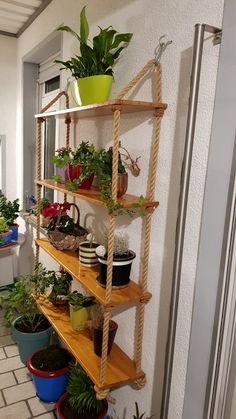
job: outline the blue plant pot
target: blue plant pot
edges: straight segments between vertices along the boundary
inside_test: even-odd
[[[32,377],[36,390],[37,395],[42,402],[50,403],[58,401],[61,396],[65,392],[69,376],[69,367],[64,368],[60,370],[54,371],[42,371],[34,367],[32,363],[32,359],[35,354],[40,351],[37,351],[32,354],[28,360],[27,365],[28,369],[32,375]]]
[[[1,233],[0,234],[0,247],[10,246],[9,245],[11,244],[12,238],[12,230],[8,230],[7,232]]]
[[[18,233],[19,225],[17,224],[15,224],[9,227],[12,232],[11,236],[11,240],[16,241],[18,240]]]
[[[16,339],[18,346],[21,361],[26,365],[27,361],[32,353],[39,349],[48,347],[49,345],[51,335],[53,331],[52,325],[45,330],[40,332],[31,333],[27,333],[19,331],[15,326],[16,322],[20,320],[21,316],[14,320],[12,326],[13,334]]]

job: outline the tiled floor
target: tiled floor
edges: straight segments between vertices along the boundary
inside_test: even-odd
[[[5,327],[4,314],[3,309],[0,312],[0,419],[27,419],[31,418],[52,419],[56,419],[55,408],[55,404],[46,404],[41,402],[36,396],[35,389],[30,376],[26,367],[21,363],[17,347],[12,336],[9,329]]]

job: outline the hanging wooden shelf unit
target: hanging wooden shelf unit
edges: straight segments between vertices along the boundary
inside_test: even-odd
[[[154,60],[150,60],[144,67],[119,94],[117,99],[108,102],[70,109],[68,95],[63,91],[47,105],[40,114],[36,115],[38,126],[37,159],[37,178],[35,182],[37,186],[37,214],[36,264],[39,260],[39,249],[43,250],[78,281],[104,308],[103,350],[101,359],[94,354],[90,331],[78,332],[72,330],[67,310],[53,306],[48,300],[40,299],[37,302],[39,308],[45,315],[84,369],[95,384],[95,389],[99,398],[107,397],[110,388],[133,381],[141,389],[145,383],[145,375],[141,367],[144,314],[144,304],[148,302],[151,296],[147,289],[149,249],[152,211],[160,204],[154,199],[161,120],[167,105],[161,102],[161,65]],[[96,281],[98,273],[95,268],[85,268],[80,265],[77,253],[68,251],[60,251],[53,247],[47,239],[40,238],[40,208],[42,187],[53,189],[63,193],[65,200],[68,194],[79,200],[85,201],[101,207],[107,206],[100,199],[100,192],[94,188],[90,190],[79,189],[73,192],[67,190],[64,184],[50,180],[41,179],[42,149],[42,123],[48,118],[59,118],[64,119],[67,126],[66,137],[66,148],[70,143],[70,123],[85,118],[91,118],[113,115],[112,180],[111,197],[114,202],[119,202],[125,208],[130,209],[139,201],[137,196],[127,194],[117,200],[118,157],[121,115],[140,112],[146,116],[151,114],[153,118],[153,134],[150,158],[150,177],[147,192],[147,198],[142,206],[146,212],[144,223],[144,242],[141,269],[139,281],[131,281],[127,287],[119,290],[112,289],[112,276],[113,242],[117,213],[109,213],[107,284],[105,290]],[[130,305],[135,303],[138,305],[136,351],[135,361],[130,359],[116,344],[112,349],[111,354],[107,356],[108,327],[113,307],[123,305]],[[136,85],[147,72],[154,69],[157,102],[133,101],[124,99],[125,95]],[[48,112],[49,107],[58,100],[63,94],[66,98],[66,109],[54,112]]]

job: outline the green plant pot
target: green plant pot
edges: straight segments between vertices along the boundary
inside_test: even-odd
[[[86,323],[89,317],[89,313],[87,308],[84,307],[76,311],[70,303],[70,313],[71,325],[73,330],[81,331],[85,329],[86,325]]]
[[[112,84],[112,80],[113,80],[112,76],[104,75],[99,75],[95,76],[87,77],[77,80],[79,95],[81,101],[81,105],[86,105],[99,103],[106,102],[109,98],[111,90]]]
[[[27,333],[19,331],[15,326],[16,322],[22,317],[20,316],[14,320],[12,326],[13,330],[13,334],[16,340],[18,347],[21,361],[26,365],[27,361],[32,353],[39,349],[48,347],[51,335],[53,331],[52,325],[45,330],[40,332],[31,333]]]

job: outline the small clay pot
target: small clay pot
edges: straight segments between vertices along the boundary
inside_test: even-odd
[[[69,175],[69,179],[72,181],[79,178],[81,176],[83,167],[85,165],[81,164],[76,165],[78,166],[73,166],[70,162],[68,167]],[[80,183],[79,188],[80,189],[90,189],[94,178],[94,173],[91,174],[91,175],[82,182]]]
[[[122,173],[118,173],[117,190],[117,197],[121,197],[122,196],[126,193],[128,186],[128,173],[126,172]]]
[[[100,323],[97,325],[93,325],[93,335],[94,351],[97,356],[101,357],[102,355],[102,351],[103,331],[103,325],[104,324]],[[111,320],[109,322],[108,343],[108,355],[110,354],[115,337],[118,328],[118,324],[115,321]]]

